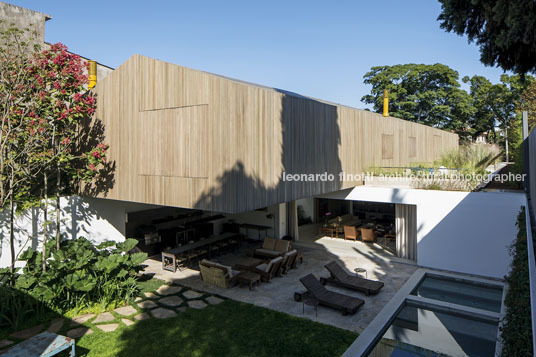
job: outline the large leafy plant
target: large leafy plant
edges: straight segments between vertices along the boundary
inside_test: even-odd
[[[128,253],[138,244],[136,239],[128,239],[124,242],[118,243],[111,241],[107,241],[95,246],[85,238],[63,241],[60,249],[55,249],[55,242],[51,240],[47,243],[49,247],[45,258],[48,268],[44,272],[42,262],[43,256],[30,248],[22,254],[20,259],[26,261],[26,265],[23,269],[23,273],[15,278],[15,287],[59,311],[67,311],[73,309],[80,309],[97,304],[105,307],[125,301],[129,301],[139,293],[139,289],[136,283],[136,274],[142,269],[141,264],[147,257],[147,253]]]

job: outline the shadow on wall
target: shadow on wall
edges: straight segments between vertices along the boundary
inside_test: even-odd
[[[95,197],[102,194],[102,197],[106,197],[108,192],[115,186],[115,177],[116,161],[108,161],[103,164],[96,178],[92,182],[87,184],[81,183],[77,189],[79,194],[84,196]],[[80,138],[81,148],[81,152],[86,152],[92,148],[105,141],[105,127],[101,119],[97,118],[86,118],[83,124],[85,130],[83,130]]]
[[[523,194],[483,192],[472,192],[455,204],[420,240],[417,247],[419,265],[501,279],[508,273],[510,262],[509,247],[517,236],[516,219],[523,204]]]
[[[90,223],[98,220],[102,217],[95,205],[86,203],[78,196],[68,196],[73,192],[62,192],[63,196],[60,202],[61,208],[60,212],[62,224],[61,231],[63,236],[74,237],[89,235],[89,229]],[[43,239],[43,209],[35,207],[27,210],[17,215],[14,223],[15,251],[16,257],[30,246],[35,250]],[[114,174],[117,163],[113,162],[105,162],[93,182],[86,184],[79,182],[75,182],[75,190],[81,195],[93,197],[100,194],[106,196],[107,192],[116,184]],[[104,141],[105,137],[105,128],[100,118],[86,118],[81,122],[84,129],[78,139],[79,147],[75,150],[81,153],[88,151]],[[11,258],[9,246],[10,226],[10,220],[9,209],[0,211],[0,267],[5,265]],[[51,196],[49,205],[48,218],[52,223],[49,227],[49,239],[53,238],[56,230],[55,223],[55,200]],[[53,176],[49,180],[51,188],[55,186],[57,181],[57,176]],[[124,227],[116,226],[117,230],[122,231]]]
[[[262,178],[253,173],[245,172],[250,166],[238,158],[233,167],[217,177],[218,185],[211,188],[197,199],[193,206],[198,209],[234,213],[244,212],[326,192],[338,191],[341,186],[338,175],[342,170],[338,151],[341,139],[338,117],[337,107],[281,91],[282,95],[282,108],[280,116],[281,129],[281,157],[279,163],[275,165],[276,170],[282,167],[282,171],[277,173],[279,177],[277,184],[268,188]],[[326,182],[291,182],[282,180],[283,171],[290,174],[312,174],[333,173],[335,180]],[[252,159],[261,165],[272,166],[271,163],[266,163],[270,158],[268,150],[259,144],[258,156]],[[247,136],[242,132],[234,132],[223,145],[228,146],[230,142]],[[266,140],[260,132],[254,143],[260,143]],[[235,120],[244,121],[250,119],[242,116]],[[272,118],[258,118],[268,122]]]

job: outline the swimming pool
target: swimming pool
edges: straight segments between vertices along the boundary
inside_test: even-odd
[[[494,356],[498,329],[498,322],[489,320],[465,316],[445,310],[415,306],[406,304],[391,323],[379,342],[370,353],[370,357],[400,356]]]
[[[462,279],[458,279],[437,275],[427,275],[412,292],[411,295],[419,296],[432,299],[495,312],[499,313],[501,309],[503,286]]]
[[[423,268],[417,270],[342,356],[371,356],[375,357],[394,356],[398,357],[415,356],[464,356],[491,357],[500,352],[501,346],[497,341],[500,335],[499,325],[503,309],[504,283],[497,280],[429,269]]]

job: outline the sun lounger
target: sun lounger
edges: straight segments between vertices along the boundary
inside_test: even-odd
[[[364,301],[358,298],[327,290],[314,276],[313,274],[310,274],[300,279],[301,282],[307,290],[309,294],[318,300],[321,305],[327,306],[342,311],[343,315],[354,314],[364,303]]]
[[[330,272],[331,276],[328,278],[321,278],[321,283],[328,283],[350,289],[363,292],[367,295],[376,294],[384,287],[384,283],[379,281],[371,280],[352,275],[347,272],[338,264],[334,261],[332,261],[325,265],[326,269]]]

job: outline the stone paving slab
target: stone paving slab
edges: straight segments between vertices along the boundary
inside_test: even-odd
[[[145,320],[150,318],[150,315],[147,313],[143,313],[139,314],[135,316],[134,315],[134,319],[139,320]]]
[[[146,292],[144,293],[145,297],[149,298],[153,298],[157,297],[154,293],[150,292]]]
[[[93,322],[93,323],[98,324],[96,323],[108,322],[113,320],[116,318],[109,312],[104,312],[97,316]]]
[[[149,309],[159,306],[153,301],[147,300],[149,301],[145,301],[138,303],[138,305],[139,307],[145,309]]]
[[[188,306],[195,309],[202,309],[206,307],[207,305],[206,303],[200,300],[194,300],[192,301],[188,301]]]
[[[67,332],[67,336],[73,338],[79,338],[86,335],[93,333],[93,330],[90,329],[86,327],[80,327],[78,328],[72,329]]]
[[[189,290],[181,294],[186,298],[189,299],[195,299],[201,297],[203,294],[196,292],[192,290]]]
[[[173,295],[179,293],[182,289],[182,288],[178,286],[162,285],[155,291],[160,295]]]
[[[7,339],[4,339],[0,340],[0,348],[6,347],[7,346],[13,343],[13,341]]]
[[[78,316],[72,319],[72,321],[71,325],[75,325],[84,323],[86,322],[95,316],[96,315],[92,313],[90,314],[86,314]]]
[[[98,326],[96,327],[105,332],[109,332],[114,331],[118,328],[119,324],[115,323],[111,323],[113,324],[106,324],[96,325]]]
[[[27,339],[32,337],[36,335],[42,331],[44,326],[42,325],[44,324],[39,324],[39,325],[29,328],[11,333],[10,336],[13,337],[21,339]]]
[[[208,303],[212,305],[216,305],[222,303],[224,300],[215,296],[211,296],[205,299]]]
[[[174,307],[181,305],[183,302],[183,300],[178,296],[169,296],[167,297],[161,298],[158,302],[164,305]]]
[[[124,318],[121,320],[125,325],[130,326],[134,324],[134,322],[133,321],[129,319]]]
[[[134,307],[130,306],[125,306],[115,309],[114,311],[120,315],[125,316],[129,316],[135,314],[137,311]]]
[[[60,330],[64,323],[64,321],[63,317],[53,319],[47,331],[52,333],[56,333]]]
[[[168,318],[176,316],[176,313],[172,310],[167,309],[163,308],[158,308],[151,311],[152,316],[159,319]]]

